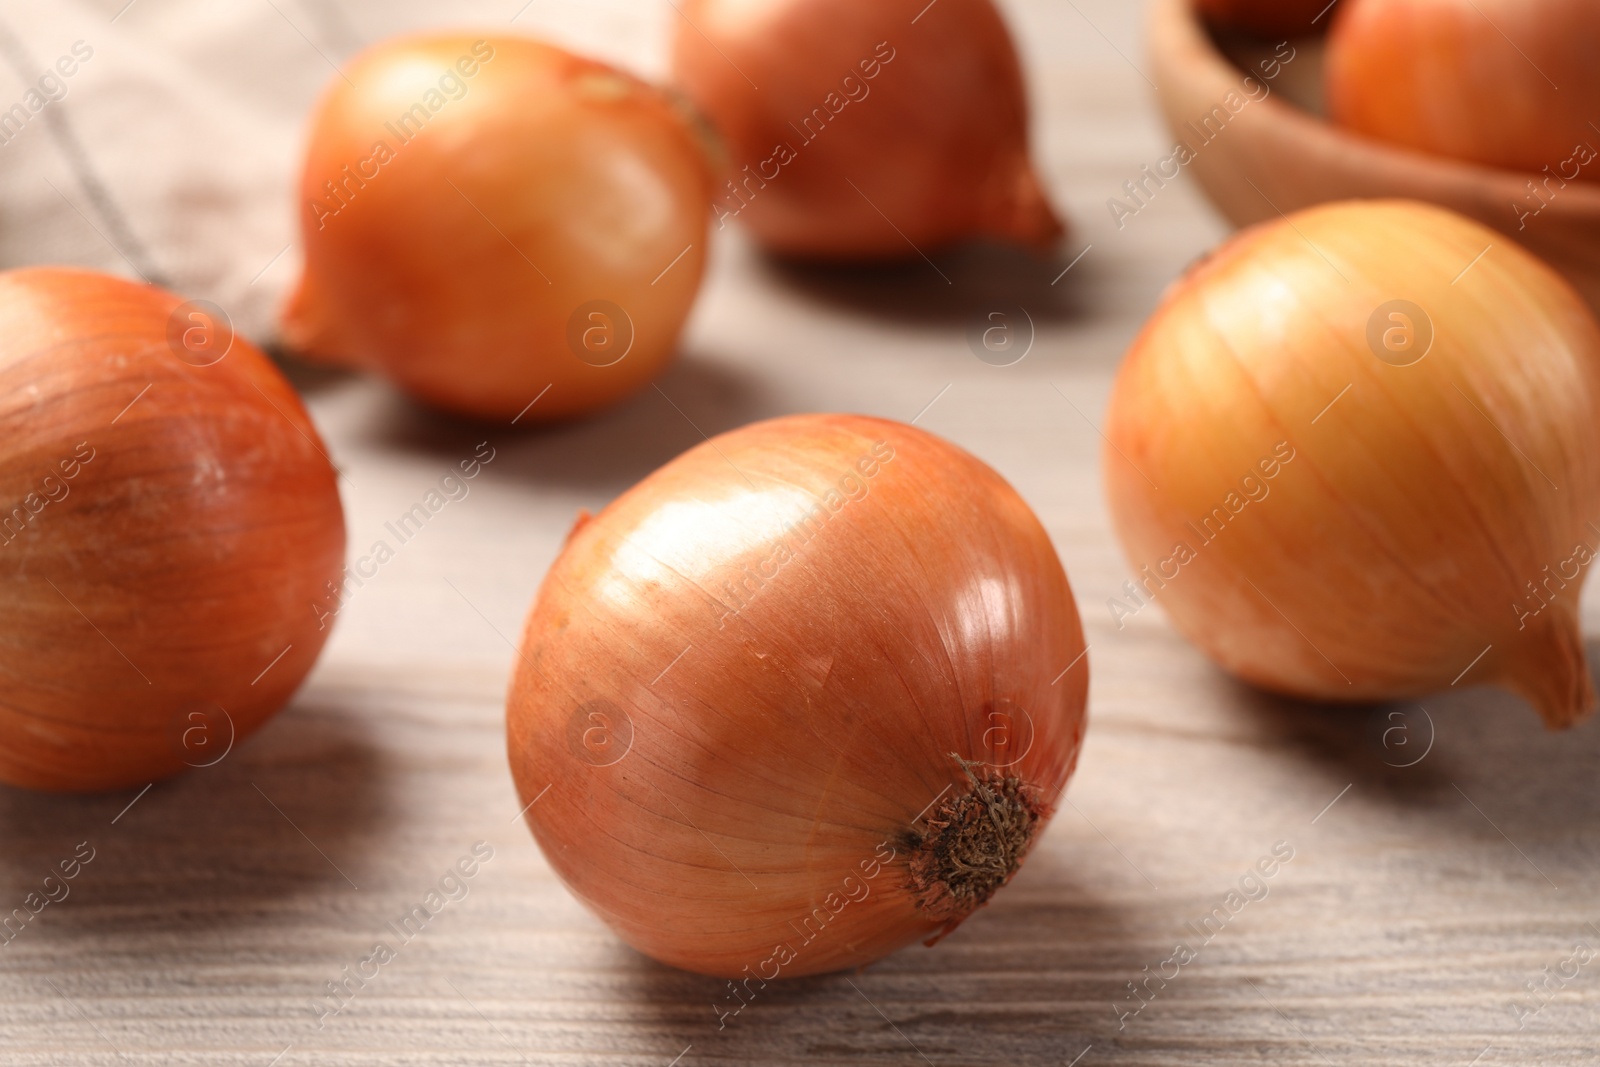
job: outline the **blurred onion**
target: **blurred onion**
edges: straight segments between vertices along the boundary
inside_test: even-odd
[[[471,417],[540,420],[585,414],[613,403],[650,383],[668,364],[700,283],[707,243],[710,167],[690,125],[663,94],[617,70],[529,39],[428,36],[392,40],[368,50],[332,81],[313,120],[299,194],[307,268],[281,324],[288,344],[309,357],[381,370],[420,400]]]
[[[1026,93],[1017,57],[1005,25],[990,0],[874,0],[685,0],[674,46],[675,79],[727,139],[732,172],[714,204],[720,220],[737,217],[766,248],[784,255],[819,259],[902,259],[972,237],[991,237],[1040,248],[1054,244],[1064,231],[1029,160]]]

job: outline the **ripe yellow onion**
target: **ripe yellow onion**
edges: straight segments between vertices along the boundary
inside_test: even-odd
[[[647,385],[668,364],[700,283],[707,245],[710,169],[697,136],[664,94],[610,67],[529,39],[428,36],[392,40],[367,51],[331,82],[314,118],[299,192],[306,272],[282,319],[285,341],[308,357],[381,370],[423,401],[470,417],[552,419],[595,411]]]
[[[574,893],[635,948],[674,966],[752,983],[861,965],[911,941],[950,931],[1010,878],[1041,831],[1074,767],[1085,722],[1086,650],[1067,578],[1043,528],[1016,492],[992,470],[959,448],[904,424],[857,416],[813,415],[770,420],[722,435],[670,462],[575,530],[545,581],[528,620],[508,700],[509,759],[530,825],[547,858]]]
[[[1012,41],[992,0],[873,0],[685,0],[672,54],[676,81],[726,138],[732,172],[712,206],[721,222],[736,216],[766,248],[785,255],[819,259],[900,259],[971,237],[992,237],[1042,248],[1058,240],[1063,231],[1029,159],[1025,86]]]
[[[1582,572],[1600,544],[1600,327],[1574,291],[1552,269],[1493,231],[1439,208],[1405,202],[1353,202],[1322,206],[1244,231],[1174,286],[1130,350],[1110,400],[1104,470],[1115,522],[1136,575],[1131,596],[1160,604],[1180,631],[1226,669],[1266,689],[1318,700],[1378,700],[1415,696],[1456,684],[1494,683],[1523,694],[1551,727],[1567,726],[1588,713],[1595,699],[1576,619]],[[1136,609],[1119,599],[1112,613]]]
[[[1439,155],[1505,168],[1536,171],[1549,167],[1556,181],[1600,178],[1600,167],[1590,166],[1600,154],[1600,50],[1600,7],[1592,0],[1341,0],[1328,39],[1325,74],[1328,110],[1335,122],[1363,134]]]
[[[50,790],[95,790],[143,784],[190,766],[212,765],[285,703],[312,666],[330,630],[314,609],[341,574],[345,529],[333,470],[299,398],[268,359],[232,332],[216,308],[187,303],[158,289],[83,271],[43,268],[0,273],[0,583],[8,607],[0,626],[0,782]]]

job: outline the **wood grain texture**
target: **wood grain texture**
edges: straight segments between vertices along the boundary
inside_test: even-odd
[[[322,661],[290,709],[219,764],[151,789],[84,799],[0,791],[0,914],[17,905],[84,840],[96,850],[62,902],[50,905],[0,952],[0,1060],[9,1065],[607,1065],[947,1065],[1051,1067],[1114,1065],[1591,1064],[1600,1024],[1600,960],[1580,969],[1520,1031],[1512,1005],[1580,940],[1600,949],[1600,796],[1594,789],[1600,726],[1550,736],[1515,699],[1484,690],[1448,692],[1417,707],[1322,709],[1265,697],[1231,682],[1176,636],[1154,605],[1116,627],[1105,605],[1131,575],[1111,536],[1099,481],[1100,421],[1113,367],[1166,282],[1225,231],[1186,176],[1117,226],[1105,202],[1171,148],[1156,115],[1135,7],[1113,0],[1006,3],[1034,88],[1042,169],[1078,235],[1055,264],[974,251],[905,270],[846,274],[775,267],[723,233],[679,362],[656,389],[593,421],[531,432],[454,423],[416,410],[373,380],[300,373],[298,381],[341,469],[354,559],[485,439],[496,458],[347,601]],[[662,968],[627,949],[560,888],[522,825],[503,749],[503,698],[522,618],[578,507],[595,508],[707,434],[773,414],[844,409],[910,420],[971,450],[1006,476],[1041,515],[1073,580],[1091,647],[1090,730],[1068,801],[1012,886],[936,949],[909,948],[861,972],[774,985],[720,1032],[712,1007],[722,983]],[[496,850],[452,902],[320,1030],[311,1002],[481,839]],[[550,4],[532,7],[517,25],[645,64],[672,14],[651,5],[635,22],[610,5]],[[1295,856],[1122,1030],[1114,1006],[1281,840]],[[1002,306],[1025,306],[1037,328],[1028,358],[1002,369],[973,358],[965,330]],[[329,70],[286,25],[263,22],[296,73],[286,91],[308,98]],[[369,38],[438,18],[419,3],[351,13]],[[159,27],[180,16],[143,2],[122,17]],[[503,24],[517,5],[481,5],[473,16]],[[279,3],[338,59],[316,22]]]

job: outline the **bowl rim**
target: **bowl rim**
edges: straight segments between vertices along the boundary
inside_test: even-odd
[[[1403,175],[1413,187],[1433,186],[1462,200],[1474,200],[1485,205],[1496,200],[1508,207],[1525,201],[1531,184],[1536,188],[1554,161],[1541,171],[1509,170],[1433,154],[1381,141],[1339,127],[1327,118],[1282,99],[1275,93],[1253,104],[1289,136],[1304,141],[1322,141],[1328,154],[1347,160],[1342,170],[1351,173]],[[1148,51],[1154,60],[1153,76],[1169,131],[1174,123],[1172,112],[1176,94],[1185,95],[1205,83],[1205,95],[1221,100],[1250,74],[1221,51],[1193,0],[1153,0],[1148,18]],[[1600,218],[1600,180],[1582,177],[1566,178],[1553,173],[1548,176],[1563,184],[1557,196],[1544,203],[1537,215],[1547,212],[1577,218]],[[1509,223],[1497,224],[1480,215],[1480,219],[1513,236]],[[1180,63],[1190,74],[1174,78],[1173,68]],[[1432,201],[1453,207],[1445,196]],[[1390,196],[1415,195],[1398,191]]]

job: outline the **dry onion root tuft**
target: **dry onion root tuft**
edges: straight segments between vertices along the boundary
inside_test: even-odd
[[[1243,231],[1172,287],[1128,354],[1112,394],[1103,467],[1116,525],[1137,577],[1133,595],[1160,603],[1180,631],[1222,666],[1251,683],[1321,701],[1411,698],[1457,684],[1493,683],[1521,693],[1554,729],[1588,715],[1595,699],[1576,620],[1582,576],[1600,545],[1600,327],[1569,284],[1539,260],[1485,227],[1438,208],[1407,202],[1350,202],[1323,206]]]
[[[999,476],[965,452],[910,426],[861,416],[779,418],[725,434],[672,461],[575,530],[546,579],[528,621],[507,704],[510,763],[536,839],[565,884],[632,946],[676,967],[753,982],[860,966],[912,941],[947,934],[1012,878],[1042,831],[1075,764],[1085,723],[1086,651],[1071,590],[1048,538],[1029,508]]]
[[[924,817],[925,829],[909,829],[902,838],[909,859],[910,887],[924,916],[954,925],[984,903],[1016,873],[1038,830],[1052,813],[1032,787],[1017,777],[987,774],[986,766],[951,753],[951,757],[967,773],[968,789],[953,796]]]

